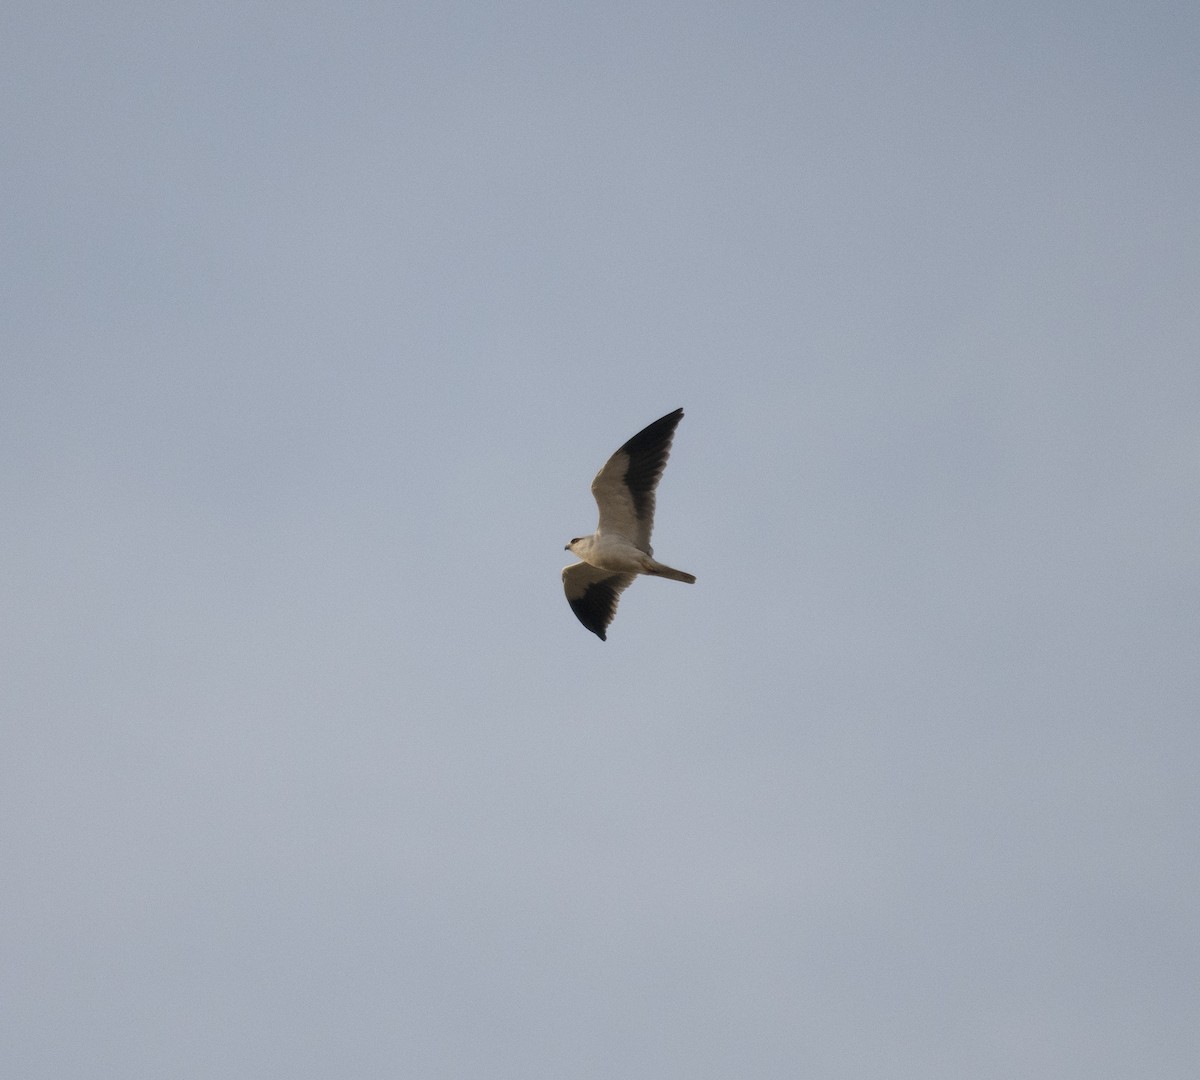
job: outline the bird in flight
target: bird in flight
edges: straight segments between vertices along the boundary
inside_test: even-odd
[[[650,543],[655,507],[655,490],[666,464],[675,430],[684,413],[678,409],[648,425],[619,448],[596,475],[590,488],[599,508],[599,523],[594,534],[573,539],[564,547],[583,560],[562,570],[563,587],[569,604],[580,622],[603,641],[615,613],[620,594],[642,573],[692,584],[695,576],[655,561]]]

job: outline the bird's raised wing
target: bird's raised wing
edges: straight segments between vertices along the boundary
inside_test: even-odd
[[[650,543],[655,507],[655,490],[666,464],[675,430],[683,415],[683,409],[678,409],[649,425],[622,445],[610,458],[593,480],[591,489],[599,509],[599,532],[618,534],[630,540],[647,553],[652,553]]]
[[[569,605],[581,623],[602,640],[606,640],[606,629],[614,617],[620,593],[633,582],[635,574],[617,574],[580,562],[564,568],[562,575],[564,589]]]

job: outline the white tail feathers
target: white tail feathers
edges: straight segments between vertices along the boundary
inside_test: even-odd
[[[645,572],[651,575],[664,577],[669,579],[691,584],[696,583],[696,577],[692,574],[675,569],[660,563],[652,559],[647,559],[645,565]]]

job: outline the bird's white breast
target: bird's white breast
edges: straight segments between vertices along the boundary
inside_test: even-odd
[[[641,572],[643,568],[645,553],[623,537],[607,535],[593,535],[575,546],[575,553],[586,562],[601,569],[617,572]]]

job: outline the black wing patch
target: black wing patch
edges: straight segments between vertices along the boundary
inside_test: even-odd
[[[667,461],[675,430],[684,414],[680,408],[650,424],[620,447],[618,453],[623,452],[629,456],[629,463],[623,480],[630,491],[638,521],[644,521],[654,513],[654,493]]]
[[[574,598],[568,597],[569,605],[581,623],[602,640],[606,640],[606,630],[615,615],[620,593],[633,582],[635,574],[615,574],[602,580],[591,583],[580,596]]]

